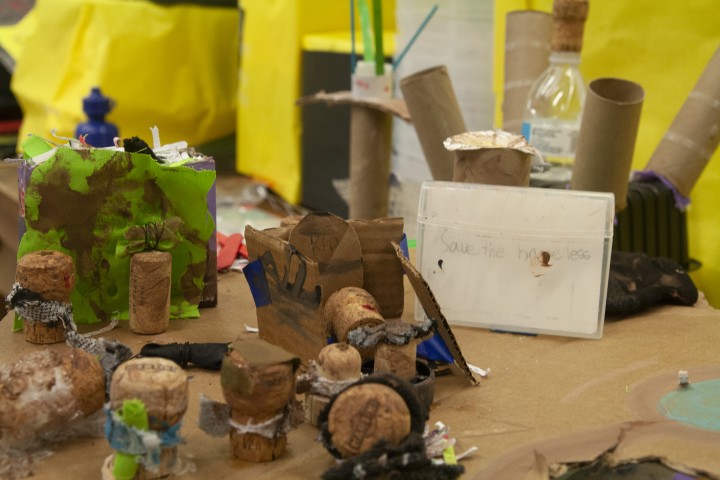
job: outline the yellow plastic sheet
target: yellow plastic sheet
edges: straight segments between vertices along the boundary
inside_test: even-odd
[[[581,70],[586,81],[601,77],[618,77],[640,83],[646,92],[633,162],[633,169],[643,169],[713,54],[720,45],[719,13],[717,0],[694,0],[691,6],[682,2],[660,2],[613,0],[591,0],[581,59]],[[720,199],[720,150],[716,152],[691,194],[692,203],[688,210],[689,254],[704,265],[692,274],[693,279],[714,306],[720,307]],[[496,0],[495,23],[496,27],[494,88],[496,96],[496,124],[501,126],[502,75],[505,15],[511,10],[526,9],[551,10],[552,0]]]
[[[72,136],[77,124],[85,119],[81,101],[95,85],[117,103],[107,119],[119,126],[121,136],[137,135],[149,139],[151,125],[159,126],[163,143],[185,140],[193,146],[231,134],[235,128],[235,101],[237,93],[237,70],[239,14],[237,9],[184,4],[165,6],[145,1],[111,0],[39,0],[26,18],[6,33],[16,64],[11,87],[23,110],[24,118],[20,134],[22,139],[31,132],[48,138],[53,128],[61,135]]]
[[[238,101],[237,171],[266,181],[274,190],[291,202],[299,202],[301,183],[301,158],[300,139],[301,133],[300,108],[294,104],[301,94],[301,54],[303,37],[307,34],[348,29],[346,35],[349,39],[350,13],[350,2],[334,0],[240,0],[244,15],[243,45],[241,57],[241,82]],[[383,0],[383,24],[385,29],[392,30],[395,24],[395,1]]]

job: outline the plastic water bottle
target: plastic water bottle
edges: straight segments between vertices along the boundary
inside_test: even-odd
[[[117,126],[106,121],[105,117],[110,111],[114,105],[113,101],[102,94],[99,87],[93,87],[89,95],[83,99],[83,109],[89,120],[77,126],[75,137],[85,136],[85,142],[94,147],[104,147],[113,146],[113,139],[118,136],[118,130]]]
[[[546,161],[555,164],[571,166],[575,157],[575,151],[586,95],[586,86],[579,69],[583,29],[588,10],[588,0],[555,0],[553,6],[553,18],[554,26],[552,42],[552,50],[549,60],[550,65],[533,84],[529,93],[523,119],[522,134],[543,156]]]

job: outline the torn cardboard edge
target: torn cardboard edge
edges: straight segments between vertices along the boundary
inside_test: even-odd
[[[514,480],[520,478],[527,480],[547,480],[565,472],[567,468],[600,465],[614,467],[644,461],[656,461],[674,470],[691,475],[703,474],[715,479],[720,478],[720,459],[717,455],[717,446],[720,439],[720,433],[686,427],[678,423],[670,421],[649,422],[633,421],[588,430],[527,444],[500,457],[476,475],[475,479]]]
[[[451,369],[457,374],[461,374],[473,385],[479,385],[479,383],[465,360],[449,324],[443,315],[439,306],[429,286],[420,273],[410,262],[403,252],[402,247],[395,242],[391,242],[414,291],[427,316],[437,322],[436,330],[438,335],[443,339],[452,356],[454,361],[451,365]]]
[[[401,99],[393,98],[389,99],[371,98],[362,99],[354,98],[351,91],[343,91],[328,93],[323,90],[315,94],[299,98],[295,103],[300,106],[313,103],[325,103],[331,105],[339,104],[363,106],[371,108],[394,115],[410,123],[411,119],[406,103]]]

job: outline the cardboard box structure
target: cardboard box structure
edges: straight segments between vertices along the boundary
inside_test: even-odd
[[[404,303],[404,274],[407,275],[427,314],[436,324],[435,330],[447,347],[453,360],[451,368],[466,378],[472,385],[478,385],[463,356],[452,332],[427,284],[410,263],[400,246],[403,236],[402,218],[389,218],[346,221],[328,213],[306,215],[295,225],[259,231],[248,225],[245,234],[251,263],[244,269],[255,303],[260,337],[295,354],[306,364],[315,359],[332,334],[330,320],[323,317],[323,306],[333,293],[345,287],[361,287],[372,295],[379,305],[381,314],[386,319],[402,317]]]
[[[308,214],[294,226],[259,231],[248,225],[245,232],[250,261],[260,259],[260,263],[246,267],[246,273],[256,300],[258,324],[261,338],[298,355],[304,363],[316,358],[332,333],[322,314],[322,307],[332,293],[349,286],[362,287],[375,297],[380,307],[380,313],[387,318],[401,316],[404,305],[402,269],[390,241],[400,242],[403,235],[403,223],[401,218],[386,218],[375,220],[346,221],[330,213]]]
[[[217,302],[217,249],[215,219],[215,164],[212,158],[201,156],[187,160],[181,164],[160,164],[148,155],[124,152],[111,149],[77,149],[65,146],[52,149],[48,145],[48,151],[32,159],[47,155],[42,161],[26,161],[19,166],[20,238],[18,258],[28,252],[45,249],[62,251],[73,257],[77,276],[76,286],[71,298],[77,323],[90,323],[109,319],[114,315],[127,319],[129,295],[129,268],[131,254],[148,247],[143,244],[148,229],[162,230],[173,239],[155,247],[171,252],[173,259],[171,286],[171,317],[198,317],[198,306],[214,306]]]

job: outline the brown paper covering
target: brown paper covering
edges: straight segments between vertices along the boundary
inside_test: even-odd
[[[718,48],[708,63],[700,77],[645,167],[646,170],[655,172],[665,177],[685,196],[689,196],[695,184],[720,143],[720,81],[720,48]]]
[[[454,156],[443,147],[444,138],[461,133],[467,130],[452,84],[447,68],[443,66],[438,66],[421,71],[402,79],[400,85],[407,107],[412,117],[412,122],[416,132],[434,180],[449,181],[453,179]]]
[[[508,13],[506,20],[504,63],[504,88],[502,109],[504,130],[515,133],[521,133],[523,115],[529,91],[533,83],[547,67],[549,63],[548,59],[551,51],[552,23],[552,18],[550,14],[542,11],[522,10]]]
[[[590,82],[579,134],[571,180],[571,188],[575,190],[610,192],[615,195],[615,209],[618,213],[626,207],[629,176],[644,94],[642,87],[631,81],[613,78],[601,78]]]
[[[149,251],[134,254],[131,258],[130,267],[129,312],[129,327],[134,333],[143,334],[156,334],[164,332],[169,326],[171,283],[172,257],[169,252]]]

